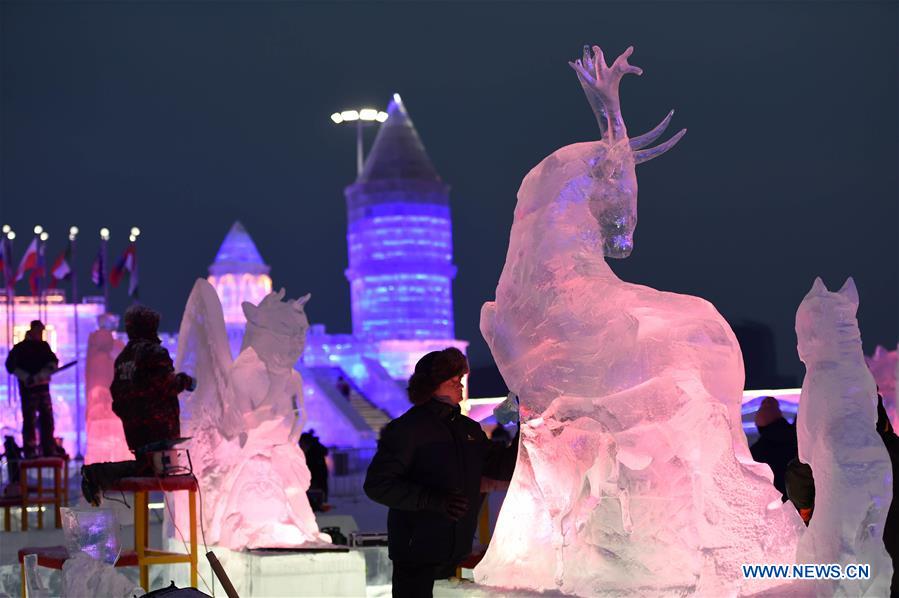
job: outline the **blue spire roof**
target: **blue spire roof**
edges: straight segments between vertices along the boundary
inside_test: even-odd
[[[395,94],[387,109],[388,118],[381,126],[357,182],[362,183],[384,180],[419,180],[441,182],[440,177],[433,165],[401,99],[399,94]]]
[[[253,274],[268,274],[270,267],[263,260],[256,246],[248,232],[239,221],[235,221],[225,238],[218,251],[213,264],[209,266],[209,275],[236,274],[248,273]]]

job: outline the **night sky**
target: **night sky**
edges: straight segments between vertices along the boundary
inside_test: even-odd
[[[861,297],[859,317],[867,354],[878,344],[896,346],[899,323],[899,212],[899,5],[895,2],[459,2],[2,2],[0,39],[0,219],[18,231],[16,251],[20,256],[36,222],[51,232],[48,260],[61,251],[69,225],[79,225],[79,286],[85,291],[101,225],[111,228],[110,260],[123,252],[131,225],[143,229],[139,243],[141,299],[163,313],[163,329],[175,331],[193,280],[205,273],[233,220],[243,221],[272,270],[273,281],[294,297],[312,292],[306,313],[333,333],[350,331],[344,189],[355,177],[354,130],[332,124],[331,112],[370,105],[384,110],[392,92],[400,93],[439,173],[451,186],[457,276],[454,287],[457,337],[470,340],[473,367],[489,365],[491,356],[478,331],[479,306],[492,297],[503,264],[517,189],[526,172],[558,147],[600,136],[569,61],[578,56],[584,43],[600,43],[609,59],[634,44],[632,63],[645,69],[642,77],[627,77],[622,85],[622,109],[631,136],[646,132],[675,107],[671,132],[687,127],[687,136],[667,155],[639,167],[639,219],[633,256],[611,264],[623,280],[707,298],[733,323],[756,321],[773,329],[779,372],[801,378],[802,368],[795,351],[794,312],[817,274],[834,290],[854,275]],[[113,307],[121,311],[129,302],[124,285],[113,291]]]

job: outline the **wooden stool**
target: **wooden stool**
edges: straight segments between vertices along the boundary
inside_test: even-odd
[[[18,551],[18,560],[20,565],[22,598],[26,597],[25,580],[24,559],[27,554],[36,554],[38,558],[38,566],[45,567],[57,570],[61,570],[64,564],[70,557],[68,551],[65,546],[50,546],[46,547],[29,547],[23,548]],[[122,551],[114,567],[133,567],[138,565],[137,554],[133,551]]]
[[[11,521],[10,508],[22,508],[21,498],[14,496],[12,497],[0,497],[0,508],[3,508],[4,512],[4,530],[8,532],[11,531]]]
[[[68,458],[58,457],[39,457],[19,461],[20,475],[20,485],[22,514],[21,521],[21,531],[27,531],[29,521],[27,509],[32,505],[38,505],[37,515],[38,529],[43,529],[43,514],[42,505],[53,504],[55,512],[55,528],[62,528],[61,521],[60,508],[68,503]],[[52,492],[43,486],[43,471],[50,468],[53,472],[53,485]],[[31,468],[37,471],[37,483],[33,486],[28,483],[28,472]]]
[[[137,564],[140,570],[140,585],[149,592],[149,566],[155,564],[190,563],[190,582],[192,587],[197,587],[197,519],[196,498],[198,487],[196,478],[192,475],[179,475],[158,477],[137,477],[123,478],[104,490],[134,492],[134,540]],[[176,553],[149,548],[149,524],[148,493],[156,491],[166,492],[189,491],[189,542],[190,550],[188,554]]]

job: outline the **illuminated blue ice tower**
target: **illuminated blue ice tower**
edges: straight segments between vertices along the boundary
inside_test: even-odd
[[[348,214],[348,244],[349,266],[346,273],[351,289],[353,336],[367,345],[369,355],[377,359],[395,379],[408,379],[417,360],[428,351],[455,345],[464,351],[468,343],[454,339],[452,283],[456,273],[453,258],[449,187],[438,175],[399,96],[395,94],[388,108],[388,119],[382,124],[357,181],[345,189]]]

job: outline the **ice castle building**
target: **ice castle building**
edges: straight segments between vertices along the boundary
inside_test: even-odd
[[[241,305],[245,300],[257,305],[272,289],[272,281],[269,275],[270,268],[263,260],[255,244],[244,226],[238,221],[232,225],[208,270],[208,281],[216,290],[221,302],[232,354],[235,358],[239,352],[246,324]]]
[[[417,360],[430,351],[455,346],[465,351],[468,343],[454,338],[452,283],[456,270],[453,261],[449,187],[438,175],[399,96],[395,96],[358,179],[345,190],[348,218],[348,267],[345,272],[351,289],[352,334],[329,334],[323,324],[311,324],[302,361],[296,366],[303,376],[308,428],[314,428],[326,446],[373,446],[382,425],[409,409],[405,386]],[[245,321],[240,305],[244,301],[258,302],[273,288],[268,268],[246,229],[238,222],[232,226],[209,269],[209,279],[221,299],[233,355],[239,352]]]
[[[321,326],[312,327],[307,362],[342,364],[350,373],[365,360],[376,360],[394,380],[405,382],[411,374],[418,359],[427,352],[453,345],[465,351],[468,343],[454,338],[452,282],[456,273],[453,258],[449,187],[438,174],[399,95],[395,94],[388,108],[388,119],[382,124],[358,179],[345,190],[348,221],[347,237],[349,264],[346,275],[350,285],[353,335],[328,335]]]

